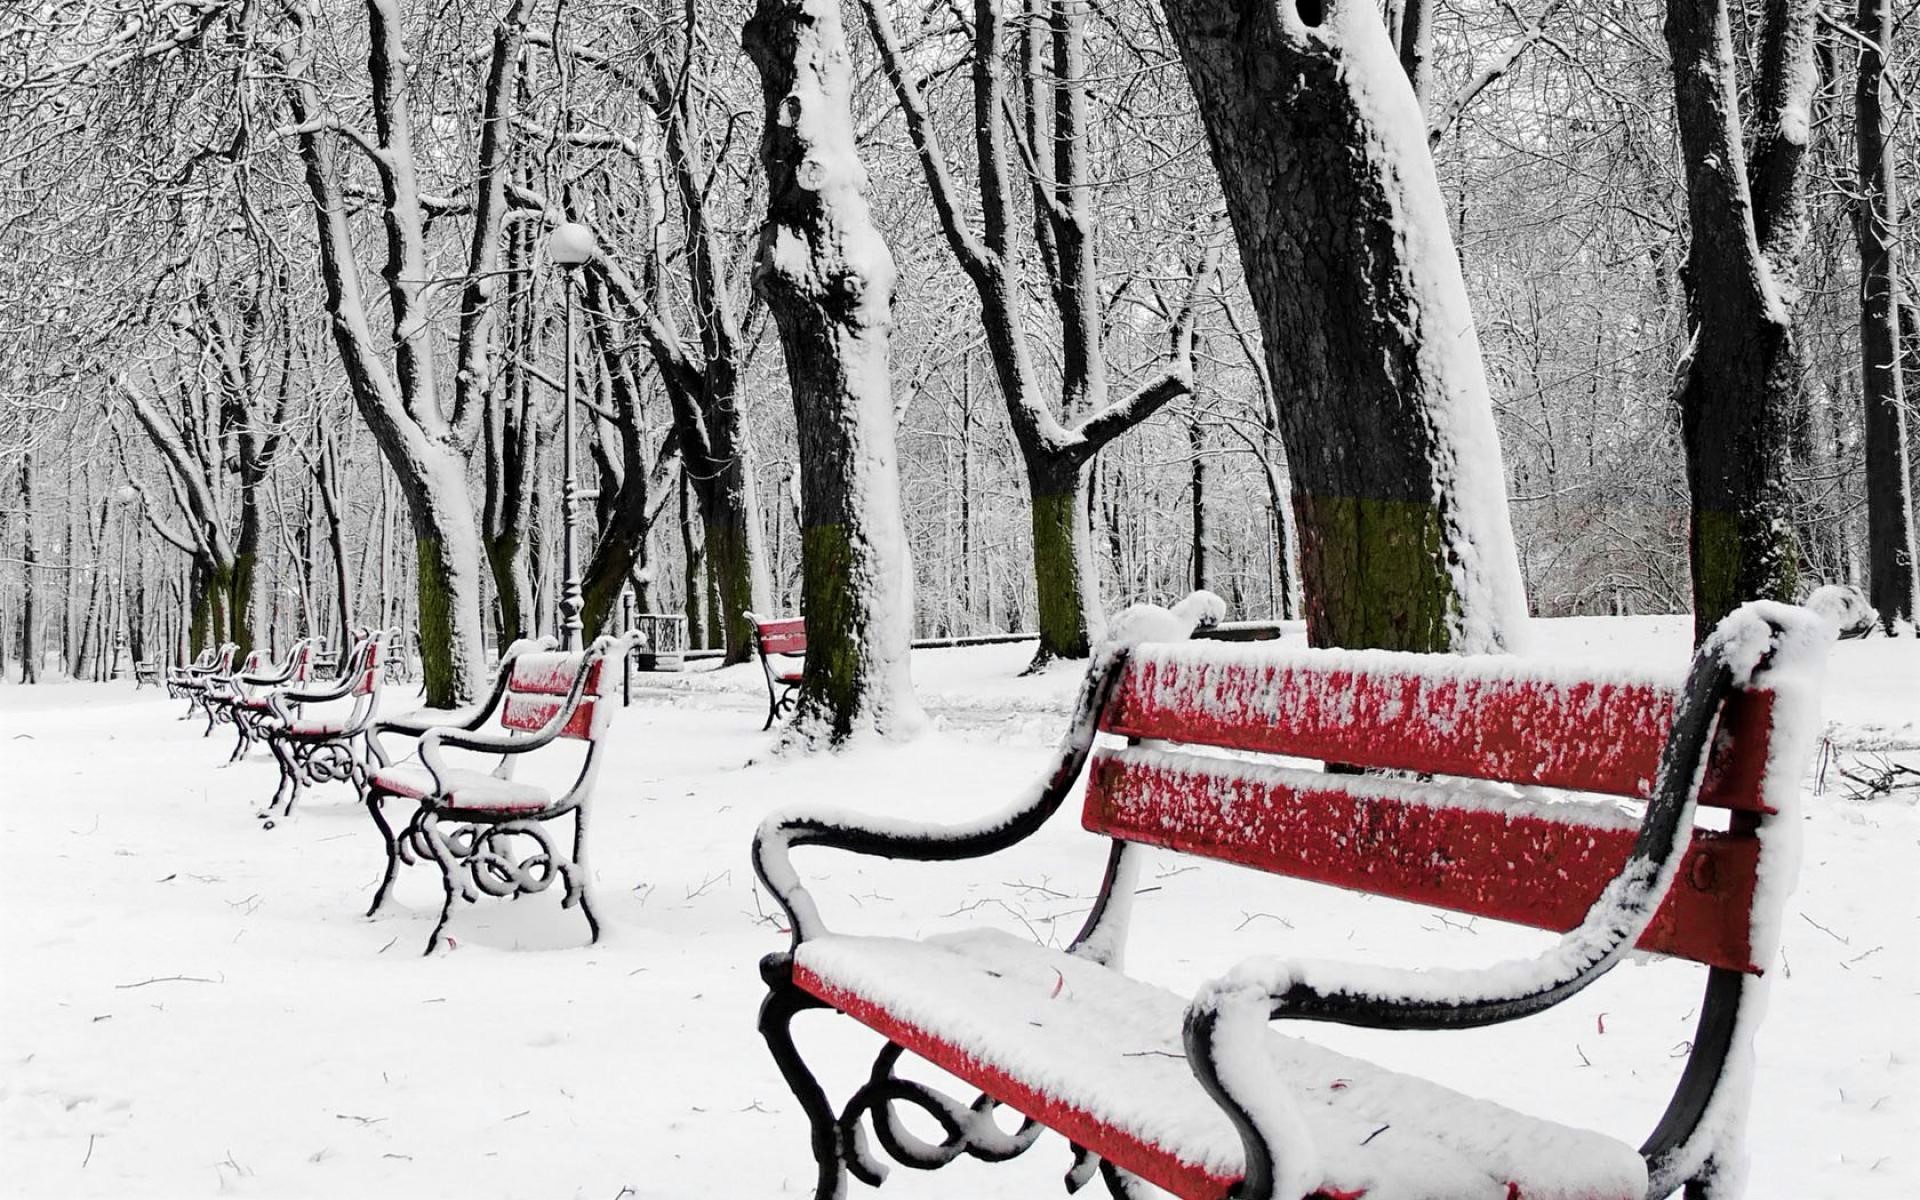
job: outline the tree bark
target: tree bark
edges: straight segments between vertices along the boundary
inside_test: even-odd
[[[1728,612],[1749,599],[1793,600],[1800,574],[1789,473],[1791,424],[1801,372],[1790,303],[1773,279],[1767,244],[1783,245],[1776,229],[1793,222],[1799,154],[1768,174],[1764,208],[1757,212],[1746,167],[1726,0],[1669,0],[1665,35],[1671,53],[1692,240],[1685,276],[1694,339],[1676,381],[1692,509],[1689,540],[1696,640],[1703,639]],[[1762,49],[1763,76],[1756,89],[1763,100],[1776,87],[1784,97],[1812,86],[1812,37],[1805,36],[1799,49]],[[1801,120],[1773,128],[1789,147],[1803,148],[1809,133],[1803,98],[1783,102],[1801,108]],[[1768,22],[1761,35],[1768,40],[1790,37],[1793,21]]]
[[[323,100],[313,76],[311,15],[297,2],[285,9],[293,32],[278,47],[283,84],[315,217],[323,290],[335,341],[353,394],[407,500],[417,555],[417,638],[428,705],[448,708],[475,698],[483,665],[480,527],[466,484],[467,457],[483,418],[484,388],[457,388],[452,415],[442,412],[436,378],[434,326],[426,304],[430,277],[424,216],[416,176],[405,50],[394,0],[366,0],[373,133],[348,133],[377,170],[387,253],[381,273],[391,318],[392,370],[370,322],[335,160],[334,130],[342,128]],[[504,166],[497,161],[481,163],[483,182]]]
[[[837,0],[759,0],[742,39],[762,78],[766,115],[760,152],[768,184],[768,215],[761,229],[756,283],[779,329],[795,406],[801,476],[802,609],[808,625],[808,647],[791,732],[798,739],[840,742],[863,727],[885,734],[911,733],[922,720],[907,671],[912,612],[911,573],[900,506],[888,345],[895,266],[865,200],[866,172],[856,153],[851,112],[852,70]]]
[[[1856,142],[1861,195],[1856,225],[1861,277],[1861,330],[1868,541],[1868,597],[1886,631],[1914,619],[1916,594],[1914,521],[1901,347],[1901,315],[1898,304],[1899,256],[1896,180],[1882,97],[1888,49],[1893,43],[1893,18],[1890,0],[1860,0],[1856,25],[1862,41],[1856,83]]]
[[[1085,28],[1091,6],[1083,0],[1027,0],[1017,26],[1016,58],[1023,67],[1028,180],[1017,185],[1011,167],[1007,114],[1013,107],[1003,69],[1010,23],[999,0],[974,0],[972,54],[974,130],[981,217],[977,231],[968,221],[954,175],[907,52],[878,0],[863,0],[862,8],[899,102],[948,247],[976,290],[995,375],[1026,470],[1030,498],[1039,641],[1031,670],[1058,658],[1084,658],[1102,633],[1104,617],[1086,508],[1088,466],[1102,447],[1190,390],[1193,303],[1216,267],[1216,250],[1207,247],[1193,271],[1187,300],[1169,323],[1169,357],[1160,372],[1119,401],[1110,400],[1091,143]],[[1034,238],[1060,328],[1059,416],[1050,407],[1030,352],[1021,266],[1014,242],[1017,190],[1022,185],[1031,192]]]
[[[34,531],[32,450],[22,451],[19,475],[19,493],[22,539],[22,592],[20,656],[22,664],[22,681],[25,685],[39,683],[42,661],[38,629],[37,597],[35,573],[39,561]]]
[[[1169,0],[1165,8],[1205,122],[1261,327],[1268,372],[1286,403],[1279,414],[1297,514],[1309,634],[1314,644],[1466,652],[1512,649],[1524,630],[1527,604],[1512,546],[1499,449],[1477,339],[1415,98],[1372,3],[1338,0],[1318,15],[1290,2],[1245,4],[1230,0]]]

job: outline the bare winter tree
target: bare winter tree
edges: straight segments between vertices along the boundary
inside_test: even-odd
[[[467,461],[485,419],[491,322],[484,315],[498,286],[499,234],[509,162],[507,140],[496,132],[526,11],[526,0],[506,0],[497,20],[483,104],[489,133],[481,141],[475,170],[476,220],[465,267],[459,362],[451,404],[443,408],[427,237],[428,203],[423,198],[401,7],[389,0],[365,0],[371,131],[359,129],[322,90],[316,56],[321,31],[311,6],[296,0],[284,7],[285,30],[275,49],[290,125],[311,197],[325,297],[337,349],[363,418],[372,430],[408,501],[417,555],[419,643],[429,704],[449,705],[472,697],[482,669],[480,527],[467,484]],[[378,212],[387,250],[381,277],[392,329],[389,339],[378,337],[362,283],[338,145],[354,148],[373,169],[379,185]]]
[[[1467,651],[1510,649],[1523,633],[1526,605],[1509,530],[1502,463],[1477,338],[1427,145],[1428,127],[1374,5],[1354,0],[1244,4],[1226,0],[1169,0],[1165,7],[1196,94],[1225,190],[1281,409],[1302,557],[1302,577],[1310,636],[1317,644]]]
[[[1192,329],[1197,303],[1214,270],[1217,246],[1197,250],[1188,294],[1171,319],[1164,369],[1119,399],[1112,397],[1092,151],[1087,25],[1093,8],[1083,0],[1030,0],[1014,39],[1004,3],[978,0],[971,13],[972,104],[980,225],[973,228],[958,180],[922,91],[922,82],[882,0],[861,0],[864,12],[905,119],[948,247],[975,289],[1000,391],[1026,468],[1030,500],[1039,636],[1035,667],[1058,657],[1083,658],[1103,624],[1086,497],[1087,468],[1101,448],[1192,389]],[[1022,252],[1037,251],[1058,322],[1061,360],[1057,399],[1048,399],[1046,373],[1035,361],[1022,281]],[[1007,83],[1009,58],[1021,71],[1024,129],[1009,127],[1017,105]],[[1018,216],[1021,190],[1031,190],[1033,245],[1021,246]],[[1031,160],[1032,183],[1023,186],[1012,166],[1014,136]]]
[[[1856,224],[1860,270],[1862,367],[1868,539],[1868,596],[1886,629],[1914,621],[1917,587],[1912,480],[1900,336],[1898,214],[1895,164],[1888,150],[1888,123],[1882,105],[1887,52],[1893,42],[1893,12],[1890,0],[1860,0],[1856,27],[1861,40],[1856,78],[1855,129],[1861,207]]]
[[[200,285],[173,315],[172,324],[185,358],[143,378],[122,375],[123,397],[165,468],[166,499],[157,498],[136,480],[148,521],[162,538],[191,557],[192,620],[189,644],[195,654],[211,641],[233,640],[243,655],[265,640],[267,621],[258,569],[266,535],[267,481],[279,450],[295,387],[292,357],[293,332],[285,326],[285,278],[257,273],[234,289]]]
[[[757,284],[780,330],[799,438],[803,567],[802,604],[809,630],[804,674],[791,729],[802,740],[842,740],[863,727],[894,734],[912,731],[921,722],[908,671],[912,583],[900,503],[888,345],[895,277],[893,259],[868,210],[866,172],[856,149],[850,106],[852,71],[837,0],[759,0],[742,39],[762,77],[765,100],[761,155],[768,182],[768,214],[761,231]]]
[[[1703,637],[1736,605],[1754,598],[1794,599],[1800,559],[1792,527],[1788,437],[1802,379],[1793,308],[1797,260],[1806,230],[1802,160],[1811,128],[1815,0],[1778,0],[1760,31],[1751,160],[1746,152],[1726,0],[1670,0],[1665,34],[1670,49],[1692,237],[1685,274],[1693,340],[1676,378],[1692,505],[1690,544],[1696,636]]]

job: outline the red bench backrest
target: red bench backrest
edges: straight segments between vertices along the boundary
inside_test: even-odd
[[[383,654],[386,637],[385,633],[374,633],[365,639],[352,667],[356,675],[351,694],[357,697],[372,695],[377,689],[383,670]]]
[[[1190,643],[1140,647],[1127,663],[1099,722],[1102,731],[1140,739],[1631,797],[1647,796],[1679,701],[1678,688],[1646,679],[1594,678],[1511,660],[1363,652],[1250,650],[1230,645]],[[1095,752],[1083,821],[1096,832],[1376,894],[1554,930],[1573,928],[1628,857],[1639,820],[1604,803],[1522,804],[1460,785],[1318,771],[1269,762],[1133,748]],[[1639,947],[1720,966],[1751,971],[1750,912],[1760,843],[1752,833],[1696,832],[1670,893]],[[1772,695],[1738,692],[1724,709],[1700,802],[1760,814]]]
[[[563,708],[589,652],[544,652],[521,654],[513,661],[501,710],[500,722],[507,728],[531,732],[545,727]],[[592,738],[606,660],[605,655],[593,655],[580,702],[561,729],[561,736],[582,739]]]
[[[310,678],[315,655],[315,647],[312,639],[304,639],[295,646],[289,679],[293,682],[307,682]]]
[[[804,618],[790,618],[780,620],[755,622],[756,635],[764,654],[804,655],[807,644]]]

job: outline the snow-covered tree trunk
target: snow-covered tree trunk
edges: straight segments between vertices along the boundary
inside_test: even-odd
[[[315,218],[322,287],[335,341],[351,389],[405,496],[415,537],[418,638],[428,705],[453,706],[476,696],[483,667],[481,538],[478,516],[466,484],[467,458],[484,416],[485,388],[457,388],[452,414],[442,411],[436,376],[436,340],[427,302],[433,274],[427,267],[426,221],[416,171],[405,49],[395,0],[366,0],[373,132],[354,130],[332,114],[313,77],[311,16],[305,4],[289,3],[284,10],[292,34],[277,45],[283,88]],[[392,330],[385,344],[374,335],[334,153],[336,132],[366,155],[379,177],[386,256],[382,274]],[[502,167],[497,159],[480,165],[483,185]],[[392,347],[391,370],[383,351]]]
[[[1692,508],[1690,553],[1696,638],[1704,638],[1724,616],[1749,599],[1793,600],[1799,573],[1789,472],[1791,427],[1801,374],[1791,304],[1799,161],[1810,131],[1809,109],[1814,82],[1811,19],[1791,20],[1791,12],[1814,1],[1795,0],[1762,29],[1761,74],[1755,88],[1766,138],[1755,150],[1775,161],[1759,180],[1749,180],[1726,0],[1670,0],[1665,31],[1671,55],[1692,239],[1685,278],[1694,339],[1676,381]]]
[[[871,218],[865,195],[867,176],[856,149],[850,106],[852,70],[837,0],[759,0],[742,38],[762,77],[765,111],[761,153],[768,184],[769,211],[760,236],[756,283],[778,325],[793,395],[798,434],[802,501],[802,603],[809,643],[792,729],[800,739],[840,740],[865,727],[892,734],[911,732],[921,720],[910,682],[911,574],[900,504],[889,366],[894,270],[891,254]]]
[[[1084,658],[1102,635],[1104,618],[1087,512],[1088,470],[1101,448],[1191,390],[1193,306],[1217,266],[1217,248],[1205,248],[1192,270],[1187,299],[1170,321],[1168,359],[1163,368],[1117,401],[1110,394],[1095,178],[1086,27],[1093,7],[1082,0],[1029,0],[1012,20],[1000,0],[975,0],[972,16],[972,85],[980,221],[973,228],[913,63],[881,0],[863,0],[861,5],[901,108],[948,247],[974,286],[994,370],[1028,477],[1039,642],[1033,668],[1059,658]],[[1031,193],[1035,245],[1059,327],[1059,416],[1050,406],[1032,355],[1017,233],[1017,195],[1023,187]],[[1018,27],[1018,61],[1024,65],[1024,141],[1040,168],[1024,181],[1010,169],[1010,113],[1015,111],[1003,64],[1012,27]]]
[[[1860,0],[1856,25],[1862,41],[1856,86],[1856,141],[1861,199],[1856,225],[1861,277],[1861,337],[1867,503],[1869,600],[1887,629],[1914,619],[1916,599],[1915,537],[1905,397],[1900,345],[1898,213],[1895,175],[1882,99],[1887,52],[1893,43],[1892,4],[1887,0]]]
[[[1310,637],[1316,644],[1477,653],[1512,648],[1523,635],[1527,611],[1506,508],[1504,471],[1478,341],[1427,143],[1427,126],[1373,2],[1340,0],[1325,7],[1288,0],[1169,0],[1164,6],[1204,118],[1263,335],[1267,367],[1278,395],[1301,547],[1301,567]]]
[[[20,654],[22,665],[22,683],[35,684],[40,681],[42,657],[38,628],[36,577],[38,554],[34,532],[33,454],[30,448],[21,452],[19,474],[19,514],[22,534],[22,582]]]

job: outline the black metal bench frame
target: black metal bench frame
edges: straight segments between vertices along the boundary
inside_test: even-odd
[[[514,642],[503,657],[488,698],[477,712],[456,723],[432,724],[415,714],[378,722],[368,731],[368,748],[377,766],[368,776],[362,799],[384,842],[386,867],[366,914],[374,917],[389,897],[401,863],[434,862],[442,873],[443,905],[423,952],[430,955],[440,944],[458,898],[474,904],[481,895],[514,899],[543,892],[557,879],[563,885],[562,909],[578,907],[588,923],[590,943],[598,941],[601,926],[592,906],[586,867],[588,816],[601,761],[601,743],[610,712],[611,670],[640,638],[603,636],[582,652],[572,680],[550,718],[537,730],[482,731],[503,715],[522,658],[551,651],[552,638]],[[493,775],[509,779],[516,759],[550,744],[567,733],[582,702],[591,699],[596,705],[580,770],[572,784],[542,808],[505,810],[463,806],[448,797],[454,792],[443,750],[448,748],[501,756]],[[433,791],[419,798],[383,788],[378,771],[396,761],[381,741],[383,734],[416,738],[419,759],[433,779]],[[562,851],[547,831],[546,822],[572,817],[571,851]],[[387,799],[416,806],[397,833],[383,811]],[[513,847],[515,837],[531,840],[534,852],[522,857]],[[590,698],[586,690],[597,674],[597,692]]]
[[[383,660],[388,630],[358,631],[353,649],[342,661],[345,669],[329,684],[304,690],[282,689],[268,694],[271,716],[258,728],[280,766],[280,781],[270,802],[257,814],[266,829],[275,828],[278,819],[289,816],[304,787],[331,782],[349,782],[363,800],[366,793],[366,735],[377,714],[385,674]],[[302,722],[300,714],[305,707],[351,699],[354,707],[342,720],[320,729]]]
[[[764,1040],[809,1121],[818,1174],[815,1200],[842,1200],[849,1175],[875,1185],[885,1176],[860,1127],[864,1116],[890,1157],[910,1168],[933,1169],[964,1156],[997,1162],[1025,1152],[1042,1129],[1030,1116],[1011,1134],[984,1115],[1001,1103],[984,1092],[969,1105],[893,1072],[904,1048],[888,1041],[865,1082],[837,1114],[793,1041],[789,1025],[800,1012],[833,1007],[794,982],[795,954],[807,940],[829,932],[788,857],[796,846],[823,846],[859,855],[914,861],[953,861],[988,856],[1023,841],[1052,818],[1083,773],[1102,719],[1131,651],[1120,646],[1095,659],[1045,784],[1026,802],[970,826],[928,826],[916,832],[797,812],[776,813],[763,824],[752,846],[756,874],[787,916],[791,948],[762,959],[761,972],[768,989],[758,1020]],[[1265,999],[1268,1018],[1331,1022],[1379,1029],[1438,1030],[1488,1026],[1539,1013],[1576,994],[1611,969],[1638,941],[1664,899],[1673,863],[1693,837],[1696,790],[1723,704],[1738,688],[1722,646],[1712,638],[1693,660],[1631,855],[1617,877],[1622,893],[1610,908],[1605,891],[1560,947],[1583,935],[1591,953],[1563,955],[1561,969],[1521,991],[1506,993],[1494,986],[1477,998],[1447,1004],[1346,991],[1328,993],[1299,982]],[[1681,1077],[1660,1120],[1639,1150],[1648,1167],[1650,1199],[1684,1188],[1689,1200],[1711,1197],[1731,1146],[1704,1123],[1737,1046],[1749,1045],[1757,1015],[1743,1004],[1756,979],[1739,970],[1710,965],[1698,1022]],[[1190,1068],[1236,1129],[1245,1151],[1244,1177],[1231,1193],[1239,1200],[1275,1200],[1275,1154],[1217,1067],[1223,1054],[1247,1053],[1250,1047],[1223,1046],[1222,994],[1203,992],[1188,1009],[1184,1037]],[[1111,924],[1116,885],[1131,894],[1130,842],[1115,837],[1098,897],[1069,951],[1101,962],[1119,929]],[[1117,1200],[1140,1196],[1134,1177],[1075,1143],[1067,1190],[1076,1190],[1097,1172]],[[903,1135],[892,1108],[900,1104],[916,1107],[942,1127],[938,1143]],[[1735,810],[1730,815],[1734,833],[1757,829],[1760,816]]]

